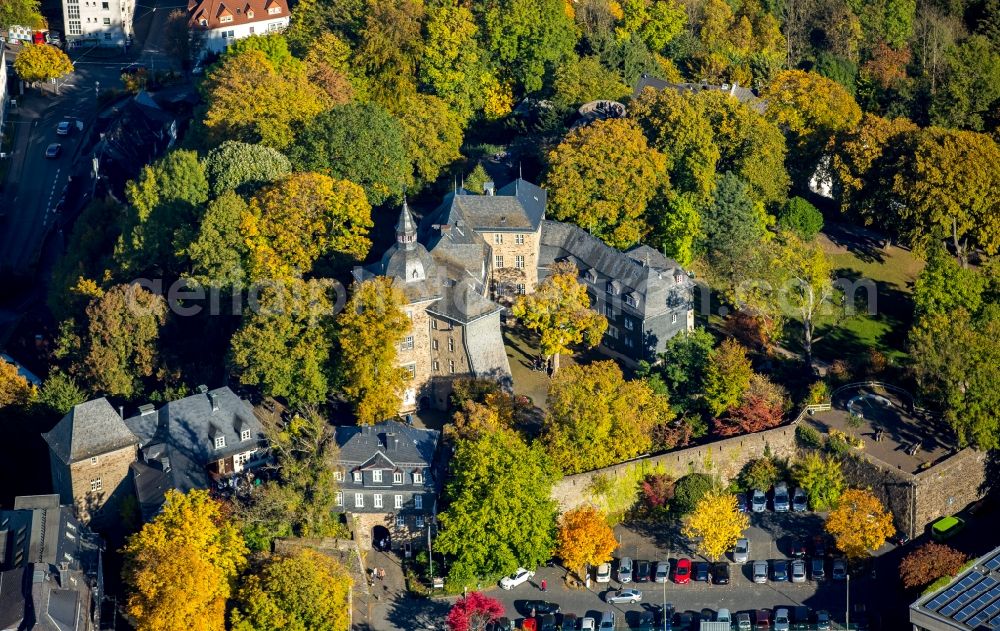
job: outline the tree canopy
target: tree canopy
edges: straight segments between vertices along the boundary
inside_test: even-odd
[[[618,542],[613,530],[608,524],[606,516],[592,506],[582,506],[562,514],[559,518],[556,553],[563,561],[567,568],[574,570],[579,577],[585,575],[586,566],[595,566],[611,561],[613,553],[618,546]]]
[[[68,56],[61,50],[54,46],[46,44],[25,44],[22,49],[14,59],[14,69],[20,78],[29,83],[43,82],[62,77],[73,72],[74,67]],[[10,19],[2,14],[7,12],[0,9],[0,19]],[[29,19],[36,19],[29,13],[22,15]],[[13,2],[12,6],[16,6],[19,2]]]
[[[892,514],[885,510],[881,502],[870,490],[849,489],[842,494],[836,508],[829,513],[826,524],[826,529],[835,539],[837,547],[850,559],[866,557],[883,545],[888,537],[895,533]]]

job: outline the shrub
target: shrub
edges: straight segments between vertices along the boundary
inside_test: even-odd
[[[957,574],[966,560],[966,555],[946,545],[929,542],[912,551],[903,558],[900,564],[900,577],[905,587],[910,588],[920,587],[934,582],[942,578],[949,578]]]
[[[700,473],[692,473],[678,480],[674,488],[673,510],[679,515],[685,515],[690,514],[705,495],[719,486],[713,478],[706,474]]]
[[[752,460],[745,465],[740,474],[741,485],[747,490],[754,489],[767,490],[777,481],[780,475],[780,471],[772,458],[760,458]]]
[[[800,445],[805,448],[818,449],[823,446],[823,442],[821,434],[814,428],[808,425],[801,424],[796,427],[796,437]]]
[[[800,197],[794,197],[789,199],[784,208],[779,212],[778,223],[781,228],[794,232],[804,240],[808,241],[813,239],[823,227],[823,217],[819,210],[808,201]]]
[[[821,380],[813,383],[809,389],[806,403],[809,405],[814,405],[829,402],[831,398],[831,390],[828,384],[825,381]]]

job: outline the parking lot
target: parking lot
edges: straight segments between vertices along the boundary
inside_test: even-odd
[[[642,601],[634,604],[609,605],[605,601],[607,594],[622,587],[613,577],[611,582],[599,584],[592,580],[589,587],[569,587],[564,580],[566,571],[561,567],[539,568],[532,580],[509,591],[495,590],[490,594],[502,601],[510,615],[516,612],[518,618],[531,614],[525,607],[526,600],[544,600],[558,604],[561,612],[599,618],[603,611],[614,610],[617,614],[618,628],[625,629],[635,625],[639,612],[669,603],[678,612],[714,613],[723,607],[735,612],[781,607],[808,606],[811,610],[827,610],[835,622],[843,623],[847,604],[847,580],[834,581],[830,577],[832,561],[828,543],[826,565],[827,580],[820,582],[809,580],[803,583],[781,582],[754,583],[751,574],[753,560],[791,559],[793,545],[802,542],[811,554],[813,537],[823,532],[823,517],[814,513],[768,513],[751,514],[751,526],[745,534],[750,541],[750,562],[736,565],[730,552],[724,560],[730,563],[730,584],[722,585],[692,581],[687,584],[644,582],[631,582],[623,586],[642,591]],[[638,525],[616,527],[620,545],[614,556],[654,561],[668,560],[674,568],[678,559],[687,558],[695,562],[705,559],[696,555],[686,539],[668,525],[658,529]],[[869,598],[872,577],[868,575],[851,576],[850,586],[852,606]],[[547,582],[547,592],[539,591],[542,579]]]

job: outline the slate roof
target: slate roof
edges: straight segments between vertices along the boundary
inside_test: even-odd
[[[177,127],[176,118],[161,108],[148,93],[141,92],[116,108],[113,119],[104,118],[98,123],[106,125],[94,150],[94,155],[98,158],[102,175],[113,180],[110,189],[121,195],[126,181],[137,178],[142,165],[149,164],[172,146],[176,139]]]
[[[669,87],[679,92],[690,92],[695,93],[707,90],[726,92],[742,103],[746,104],[759,113],[763,113],[766,109],[766,101],[760,98],[756,92],[752,89],[734,84],[713,85],[705,83],[673,83],[643,74],[638,81],[633,92],[633,98],[638,97],[647,86],[658,91]]]
[[[139,443],[139,439],[128,427],[106,398],[102,397],[76,405],[51,431],[42,435],[54,453],[64,464],[70,464]]]
[[[439,438],[439,431],[416,428],[408,424],[390,420],[369,426],[342,426],[336,428],[336,438],[339,448],[339,462],[349,466],[360,466],[367,463],[379,453],[397,466],[416,467],[431,467]],[[389,446],[385,444],[387,433],[398,440]]]
[[[28,567],[20,567],[12,570],[0,571],[0,629],[18,629],[21,622],[25,616],[26,604],[24,594],[25,589],[24,584],[26,580],[30,580],[30,575],[26,576],[28,572]]]
[[[522,179],[517,179],[501,188],[493,195],[477,195],[461,190],[448,194],[440,207],[427,218],[422,226],[425,230],[432,225],[449,225],[461,228],[470,227],[481,232],[522,231],[535,231],[544,217],[547,195],[545,190]]]

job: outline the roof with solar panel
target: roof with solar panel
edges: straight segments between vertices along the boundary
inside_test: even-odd
[[[1000,546],[978,560],[947,585],[923,597],[910,606],[910,621],[916,628],[931,631],[1000,631]]]

